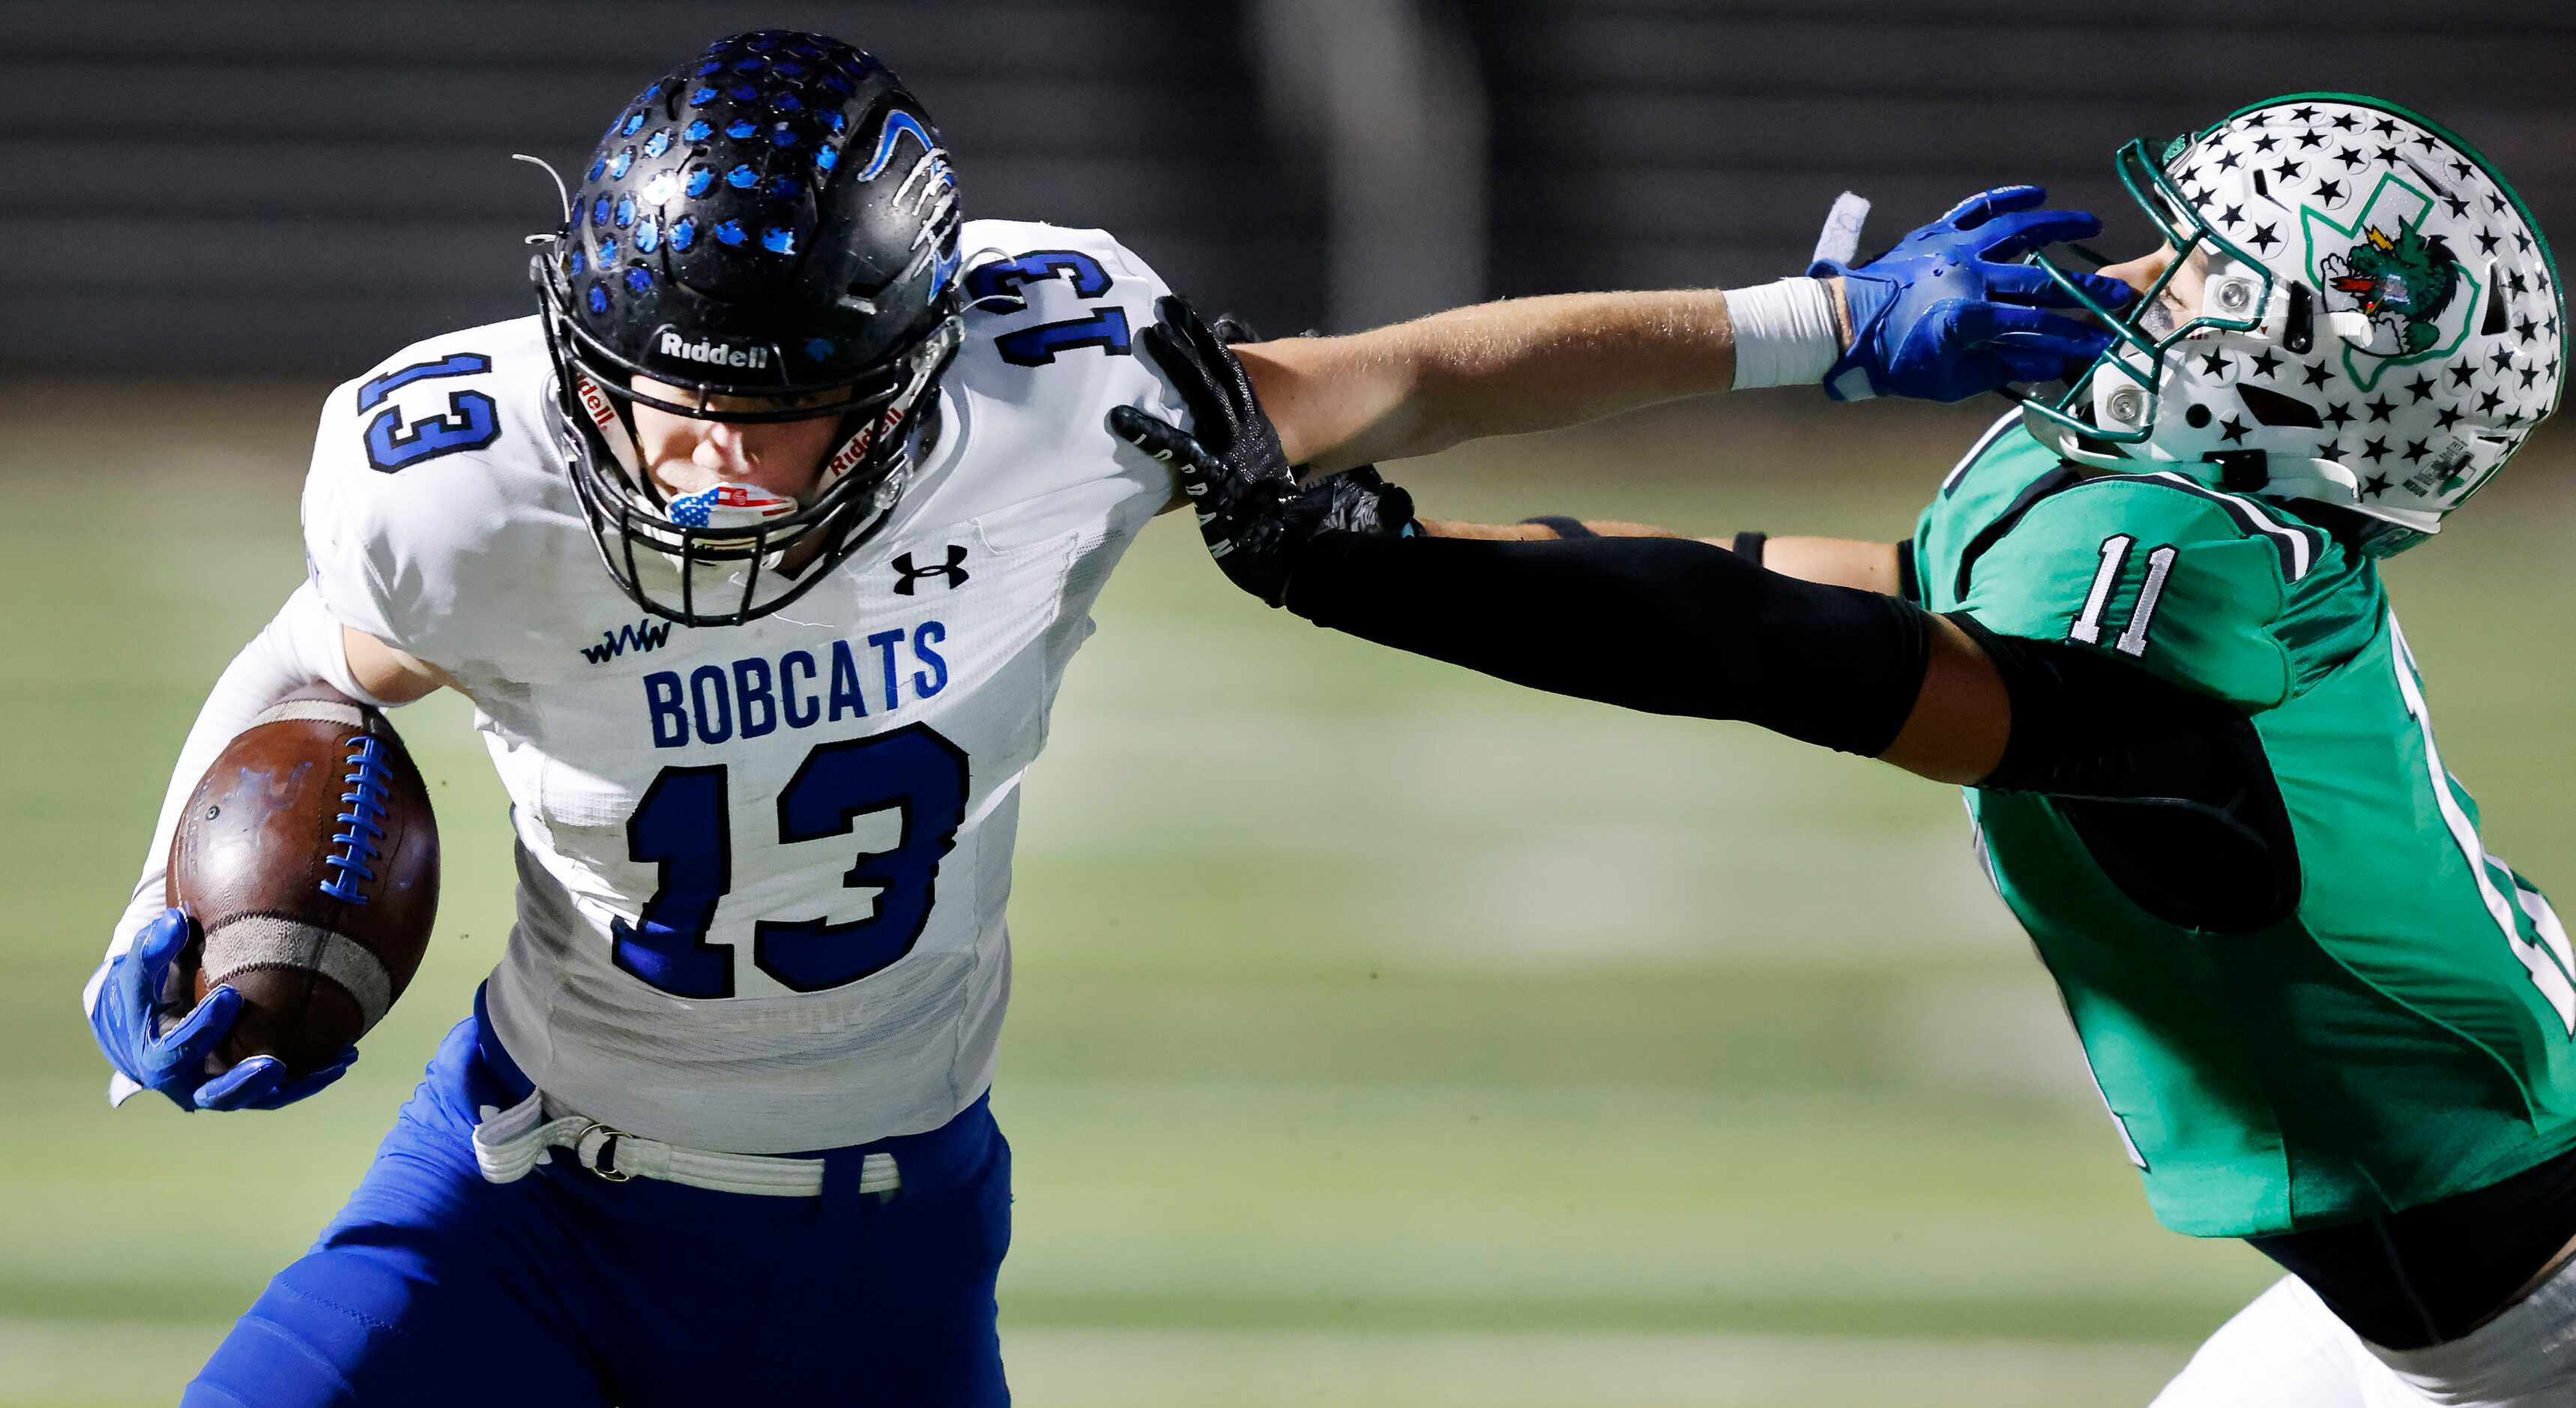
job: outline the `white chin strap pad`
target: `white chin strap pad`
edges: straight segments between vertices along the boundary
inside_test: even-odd
[[[2311,458],[2294,458],[2272,453],[2266,460],[2269,477],[2264,493],[2350,505],[2360,502],[2359,482],[2350,470],[2335,462]]]

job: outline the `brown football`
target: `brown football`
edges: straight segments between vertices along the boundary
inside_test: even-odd
[[[174,835],[168,868],[167,903],[185,908],[200,927],[203,943],[188,954],[197,999],[219,984],[231,984],[245,999],[239,1020],[217,1055],[227,1065],[259,1053],[277,1056],[296,1074],[320,1068],[379,1021],[414,975],[433,928],[440,862],[432,805],[416,768],[383,714],[316,685],[268,709],[229,743],[196,787]]]

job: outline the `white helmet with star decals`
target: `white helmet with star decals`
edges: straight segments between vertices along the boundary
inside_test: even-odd
[[[2070,460],[2115,470],[2181,469],[2225,489],[2326,502],[2358,512],[2363,550],[2385,557],[2420,541],[2496,474],[2559,400],[2564,384],[2565,297],[2554,258],[2527,207],[2487,160],[2447,130],[2392,103],[2348,94],[2300,94],[2255,104],[2156,153],[2134,140],[2117,154],[2120,178],[2169,241],[2172,259],[2127,312],[2103,309],[2058,271],[2059,282],[2116,329],[2114,345],[2061,395],[2023,402],[2031,429]],[[2195,306],[2175,309],[2168,288],[2187,269],[2203,279]]]

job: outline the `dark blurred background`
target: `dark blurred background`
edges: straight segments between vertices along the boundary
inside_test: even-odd
[[[0,370],[22,373],[346,376],[417,337],[527,312],[522,235],[553,223],[553,189],[509,154],[531,152],[577,174],[603,121],[647,79],[723,32],[766,25],[818,28],[879,52],[939,116],[961,172],[971,213],[1111,228],[1178,287],[1276,329],[1349,328],[1489,296],[1575,289],[1740,284],[1796,271],[1834,194],[1851,187],[1878,203],[1871,234],[1883,240],[1981,186],[2024,179],[2112,215],[2109,153],[2120,140],[2204,125],[2245,102],[2304,88],[2368,92],[2414,106],[2484,147],[2561,239],[2576,221],[2576,7],[2559,0],[2489,0],[2475,5],[2209,0],[2034,6],[1942,0],[958,0],[741,5],[642,0],[478,0],[359,6],[328,0],[93,0],[0,5],[14,58],[0,100],[11,134],[0,281]]]
[[[102,1408],[169,1402],[257,1290],[336,1207],[512,925],[509,814],[463,700],[443,694],[398,718],[439,802],[446,902],[422,973],[333,1092],[277,1115],[210,1119],[100,1100],[106,1071],[74,1006],[131,883],[179,742],[216,674],[301,577],[296,497],[325,391],[416,338],[528,312],[522,237],[555,219],[555,189],[513,151],[575,172],[623,99],[722,32],[810,25],[877,49],[941,118],[973,213],[1109,227],[1181,289],[1279,330],[1355,327],[1496,294],[1752,282],[1798,270],[1839,190],[1874,198],[1873,244],[1989,184],[2031,179],[2114,218],[2114,249],[2146,238],[2109,181],[2111,151],[2294,89],[2361,89],[2414,105],[2484,146],[2563,240],[2576,235],[2576,5],[2170,1],[2056,9],[1961,1],[915,0],[897,4],[0,2],[0,602],[0,733],[15,742],[0,810],[0,1405]],[[1955,792],[1751,730],[1557,700],[1293,623],[1226,586],[1185,520],[1148,529],[1108,587],[1027,785],[1010,907],[1018,974],[995,1104],[1016,1148],[1014,1241],[999,1294],[1015,1390],[1050,1408],[2039,1407],[2146,1402],[2199,1341],[2278,1274],[2252,1250],[2157,1229],[2045,974],[1973,863]],[[1705,400],[1395,466],[1440,517],[1576,512],[1722,534],[1745,528],[1895,538],[2002,403],[1829,405],[1813,388]],[[2452,767],[2478,791],[2482,840],[2568,900],[2576,879],[2576,753],[2559,746],[2576,692],[2576,435],[2554,425],[2442,540],[2389,566]]]

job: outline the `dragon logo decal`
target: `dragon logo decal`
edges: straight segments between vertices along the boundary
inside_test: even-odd
[[[2346,226],[2311,206],[2300,211],[2308,246],[2309,273],[2328,314],[2358,314],[2363,322],[2345,327],[2344,367],[2361,388],[2369,390],[2389,368],[2441,357],[2455,350],[2465,338],[2482,290],[2475,277],[2440,236],[2422,229],[2435,204],[2432,197],[2394,176],[2385,176]]]
[[[2325,289],[2344,298],[2327,298],[2329,309],[2350,305],[2387,328],[2409,355],[2427,351],[2440,340],[2439,317],[2453,300],[2463,275],[2459,263],[2439,237],[2427,238],[2413,225],[2401,225],[2394,239],[2375,226],[2365,227],[2363,241],[2344,255],[2329,255],[2319,264]]]

